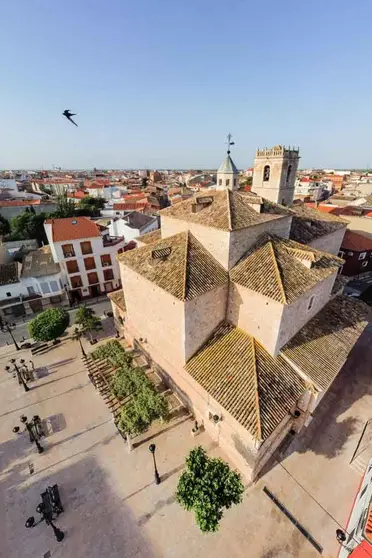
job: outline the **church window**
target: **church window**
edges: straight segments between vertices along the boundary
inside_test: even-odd
[[[263,176],[263,181],[269,181],[270,177],[270,167],[271,166],[267,165],[264,167]]]
[[[313,307],[316,296],[314,295],[313,294],[310,298],[308,306],[308,311]]]
[[[226,179],[226,186],[229,186],[230,182],[230,180],[228,179]]]
[[[288,185],[291,176],[292,170],[292,165],[289,165],[287,171],[286,182]]]
[[[237,186],[237,179],[234,179],[234,186]]]
[[[219,179],[219,186],[222,186],[222,179]]]

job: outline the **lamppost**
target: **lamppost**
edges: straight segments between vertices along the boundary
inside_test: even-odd
[[[151,444],[149,447],[149,451],[150,451],[153,457],[154,469],[155,484],[160,484],[161,480],[157,469],[155,455],[156,446],[155,444]]]
[[[18,368],[15,357],[14,359],[10,359],[10,362],[13,366],[16,372],[19,384],[23,386],[25,392],[29,391],[29,387],[27,386],[23,376],[22,371]]]
[[[13,335],[12,330],[15,329],[16,325],[15,323],[11,324],[10,322],[4,321],[2,317],[0,315],[0,329],[3,333],[8,332],[10,335],[13,341],[15,347],[17,351],[21,350],[16,341]]]
[[[26,528],[32,528],[40,523],[45,520],[46,524],[51,526],[53,530],[56,540],[60,543],[64,538],[64,532],[59,529],[52,521],[53,517],[52,508],[49,501],[48,503],[48,507],[45,503],[45,492],[42,496],[44,501],[38,505],[36,509],[37,513],[41,515],[40,521],[36,522],[34,516],[31,516],[26,520],[25,525]],[[59,515],[60,511],[56,514]]]
[[[44,449],[39,442],[38,439],[42,434],[40,417],[38,415],[34,415],[32,423],[28,423],[26,415],[21,415],[20,420],[25,426],[29,434],[30,439],[31,443],[35,443],[38,453],[40,454],[44,452]],[[19,433],[20,429],[17,425],[13,428],[13,432],[17,434]]]

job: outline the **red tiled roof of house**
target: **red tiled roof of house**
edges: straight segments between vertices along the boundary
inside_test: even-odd
[[[4,200],[0,201],[0,207],[23,206],[38,205],[40,205],[41,201],[40,199],[34,199],[32,200]]]
[[[130,201],[134,202],[138,200],[147,200],[148,193],[136,193],[134,194],[130,194],[124,195],[124,203],[128,202],[126,201]]]
[[[363,235],[350,230],[346,230],[342,243],[341,248],[354,251],[361,252],[368,250],[372,250],[372,238]]]
[[[77,190],[74,192],[68,192],[67,195],[68,198],[82,199],[88,195],[88,193],[83,191],[84,190]]]
[[[71,217],[73,218],[47,219],[44,223],[52,225],[52,237],[54,242],[58,242],[79,239],[97,237],[101,236],[102,227],[95,222],[86,217]]]
[[[114,203],[113,205],[113,209],[117,211],[118,210],[126,210],[130,211],[135,210],[143,210],[150,206],[150,204],[146,202],[131,202],[133,203],[128,202],[128,203],[123,202],[121,203]]]

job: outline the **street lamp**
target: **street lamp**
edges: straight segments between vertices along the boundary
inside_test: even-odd
[[[8,332],[10,335],[13,341],[15,347],[17,351],[21,350],[16,341],[13,335],[12,330],[15,329],[16,325],[15,323],[11,324],[10,322],[4,321],[2,317],[0,315],[0,329],[3,333]]]
[[[26,415],[22,415],[20,418],[21,423],[23,423],[28,431],[31,443],[35,443],[38,453],[40,454],[44,452],[44,449],[39,442],[38,439],[42,434],[40,417],[38,415],[34,415],[32,423],[28,423]],[[17,434],[20,432],[20,428],[16,425],[13,429],[13,432]]]
[[[10,362],[13,366],[15,370],[17,375],[18,383],[23,386],[25,392],[28,392],[30,388],[27,386],[23,376],[22,371],[18,368],[15,357],[14,359],[10,359]]]
[[[50,500],[49,488],[48,491],[42,494],[43,502],[38,505],[36,509],[37,513],[41,514],[41,519],[36,523],[34,516],[31,516],[26,520],[25,525],[26,528],[32,528],[44,521],[52,527],[56,540],[60,543],[64,538],[64,532],[59,529],[52,521],[53,517],[53,511],[52,504]],[[64,510],[62,509],[54,510],[57,514],[57,516]]]
[[[151,444],[149,447],[149,451],[150,451],[153,457],[154,469],[155,484],[160,484],[161,480],[157,469],[155,455],[156,446],[155,444]]]

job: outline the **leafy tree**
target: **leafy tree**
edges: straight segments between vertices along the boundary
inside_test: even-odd
[[[9,238],[12,240],[36,239],[40,245],[48,243],[44,227],[44,222],[47,217],[47,214],[43,213],[36,214],[32,212],[27,208],[26,210],[10,220],[10,233]]]
[[[4,217],[1,214],[0,217],[0,235],[3,236],[7,235],[10,231],[10,224],[8,220]]]
[[[219,458],[212,458],[208,457],[205,450],[200,446],[192,450],[186,460],[187,469],[181,474],[178,484],[176,494],[177,501],[188,511],[194,511],[198,527],[204,532],[213,532],[218,530],[219,522],[223,515],[223,508],[229,508],[234,504],[241,503],[244,489],[240,475],[236,472],[231,470],[226,462]]]
[[[84,198],[79,202],[78,207],[82,208],[87,207],[93,211],[96,210],[102,210],[105,204],[105,199],[103,198],[97,198],[90,196],[88,196]]]
[[[144,388],[134,394],[132,399],[126,404],[122,410],[119,422],[119,428],[127,434],[132,435],[138,434],[146,430],[155,419],[168,420],[169,416],[168,402],[163,396],[155,391],[154,387],[150,383],[150,386]]]
[[[152,385],[150,381],[141,368],[133,368],[129,365],[124,365],[116,373],[111,386],[112,392],[117,398],[124,398],[135,394],[144,388]]]
[[[30,322],[28,326],[29,333],[32,338],[38,341],[50,341],[55,340],[62,335],[69,325],[69,321],[70,319],[69,314],[65,309],[59,308],[53,308],[45,310],[41,313]]]
[[[100,319],[95,315],[95,311],[93,309],[83,306],[78,309],[75,319],[75,324],[79,326],[82,333],[88,333],[92,342],[93,339],[92,332],[102,330],[103,328]]]
[[[63,193],[57,196],[57,207],[55,211],[51,216],[55,218],[67,218],[75,216],[75,205],[72,199],[67,198],[67,192],[63,192]]]

